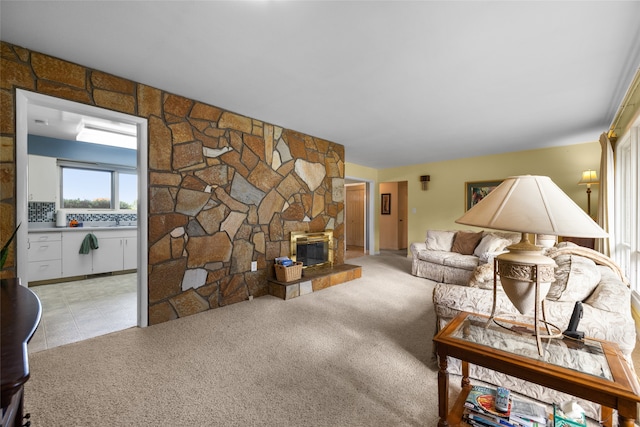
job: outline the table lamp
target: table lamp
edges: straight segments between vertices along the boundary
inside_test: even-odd
[[[608,237],[607,233],[548,177],[542,176],[523,175],[509,177],[455,222],[461,224],[522,233],[521,242],[507,247],[508,252],[497,256],[494,261],[494,301],[490,320],[495,320],[497,275],[499,275],[505,293],[520,313],[527,314],[533,311],[534,321],[534,330],[540,355],[542,356],[541,338],[560,337],[561,333],[553,334],[546,319],[544,307],[544,300],[555,277],[554,272],[556,265],[552,259],[542,254],[542,247],[530,243],[529,234],[543,234],[547,235],[598,238]],[[545,327],[546,333],[540,333],[539,323]]]

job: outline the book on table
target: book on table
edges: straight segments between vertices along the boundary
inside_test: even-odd
[[[466,422],[475,427],[546,427],[546,406],[523,400],[511,396],[507,412],[498,411],[495,407],[496,389],[492,387],[477,385],[473,385],[465,401],[465,409],[463,415]]]

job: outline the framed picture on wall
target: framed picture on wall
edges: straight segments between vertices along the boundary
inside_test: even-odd
[[[491,181],[483,181],[465,182],[465,211],[471,208],[485,197],[503,181],[501,180],[495,180]]]
[[[391,193],[382,193],[381,196],[381,214],[386,215],[390,215],[391,213]]]

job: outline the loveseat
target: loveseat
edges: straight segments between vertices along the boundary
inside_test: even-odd
[[[477,266],[491,262],[494,256],[504,251],[506,246],[520,241],[521,234],[517,233],[496,232],[480,231],[481,232],[446,230],[427,230],[425,242],[418,242],[410,244],[410,249],[412,256],[412,275],[425,278],[441,283],[461,285],[467,285]]]
[[[564,331],[567,327],[577,300],[582,302],[583,315],[577,330],[585,332],[585,336],[616,342],[633,371],[631,355],[636,342],[635,324],[631,314],[631,291],[628,282],[619,268],[611,259],[593,250],[565,242],[547,250],[546,254],[556,261],[555,280],[545,300],[547,320]],[[493,299],[493,262],[476,267],[467,286],[439,283],[435,286],[433,298],[437,319],[437,328],[441,328],[461,311],[491,315]],[[481,367],[471,366],[470,377],[492,384],[504,386],[544,402],[550,403],[576,399],[562,393]],[[496,300],[498,317],[531,322],[531,317],[521,315],[508,299],[498,283]],[[577,400],[590,418],[598,419],[600,407],[590,402]],[[450,360],[450,372],[459,373],[459,360]]]

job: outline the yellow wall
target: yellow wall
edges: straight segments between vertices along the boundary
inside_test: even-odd
[[[348,162],[345,162],[345,178],[353,178],[364,179],[372,181],[377,182],[378,176],[378,169],[363,166]],[[344,154],[347,155],[347,153]]]
[[[580,206],[586,211],[587,202],[586,187],[577,185],[583,170],[592,169],[599,170],[600,156],[600,146],[598,142],[590,142],[581,144],[484,156],[377,170],[349,163],[346,164],[345,173],[346,177],[359,177],[380,182],[408,181],[408,243],[424,240],[427,229],[465,229],[469,227],[456,224],[455,220],[465,212],[465,181],[483,181],[504,179],[509,176],[527,174],[548,176]],[[597,211],[598,185],[592,187],[591,202],[591,209],[593,217]],[[418,176],[427,174],[431,176],[427,191],[422,191]],[[375,224],[376,243],[379,239],[379,225]],[[379,199],[375,207],[379,212]]]

